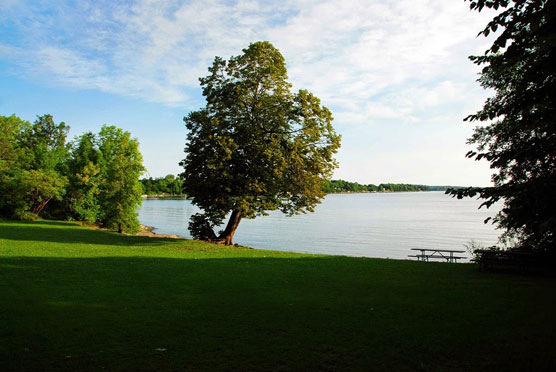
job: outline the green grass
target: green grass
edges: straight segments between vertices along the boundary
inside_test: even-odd
[[[125,236],[81,227],[69,223],[44,221],[27,223],[0,221],[0,370],[193,370],[238,370],[277,371],[348,370],[431,371],[454,370],[556,370],[556,279],[547,277],[481,273],[472,265],[308,255],[241,248],[228,248],[192,241]]]

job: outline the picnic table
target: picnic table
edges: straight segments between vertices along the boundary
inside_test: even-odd
[[[446,262],[453,263],[457,262],[458,259],[463,259],[467,257],[463,256],[455,255],[456,254],[464,253],[464,250],[452,250],[442,249],[420,248],[410,248],[412,250],[421,252],[414,255],[409,255],[409,257],[415,257],[419,261],[427,261],[427,262],[431,259],[435,259],[446,260]]]

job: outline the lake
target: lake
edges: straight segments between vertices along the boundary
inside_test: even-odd
[[[481,201],[468,198],[460,200],[452,198],[442,192],[412,192],[400,193],[328,194],[314,213],[288,217],[279,212],[270,212],[270,216],[262,216],[252,220],[242,219],[234,238],[235,243],[255,248],[308,253],[406,259],[412,248],[464,249],[472,240],[486,246],[497,243],[499,232],[492,225],[483,223],[484,219],[494,215],[499,209],[477,209]],[[185,199],[144,199],[138,214],[141,224],[154,227],[154,232],[162,234],[174,234],[190,238],[187,228],[189,219],[198,209]]]

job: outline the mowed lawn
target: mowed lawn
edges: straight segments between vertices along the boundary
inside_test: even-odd
[[[78,226],[70,223],[46,221],[24,223],[0,221],[0,370],[57,370],[160,371],[166,370],[301,371],[355,371],[384,370],[395,371],[556,370],[556,278],[548,276],[530,276],[506,273],[480,273],[474,265],[436,263],[310,255],[219,246],[186,240],[125,236]]]

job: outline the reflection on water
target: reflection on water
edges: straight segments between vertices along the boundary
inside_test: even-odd
[[[499,233],[492,225],[485,225],[482,220],[494,215],[497,210],[483,208],[478,211],[479,201],[472,199],[457,200],[440,192],[414,193],[331,194],[326,197],[313,213],[288,218],[279,212],[270,212],[269,216],[258,217],[253,220],[243,219],[234,237],[234,242],[255,248],[301,252],[373,257],[406,258],[412,248],[464,249],[471,240],[486,245],[496,244]],[[139,211],[139,219],[142,224],[155,227],[154,231],[163,234],[175,234],[190,238],[187,228],[189,217],[199,210],[188,201],[183,199],[146,199]]]

